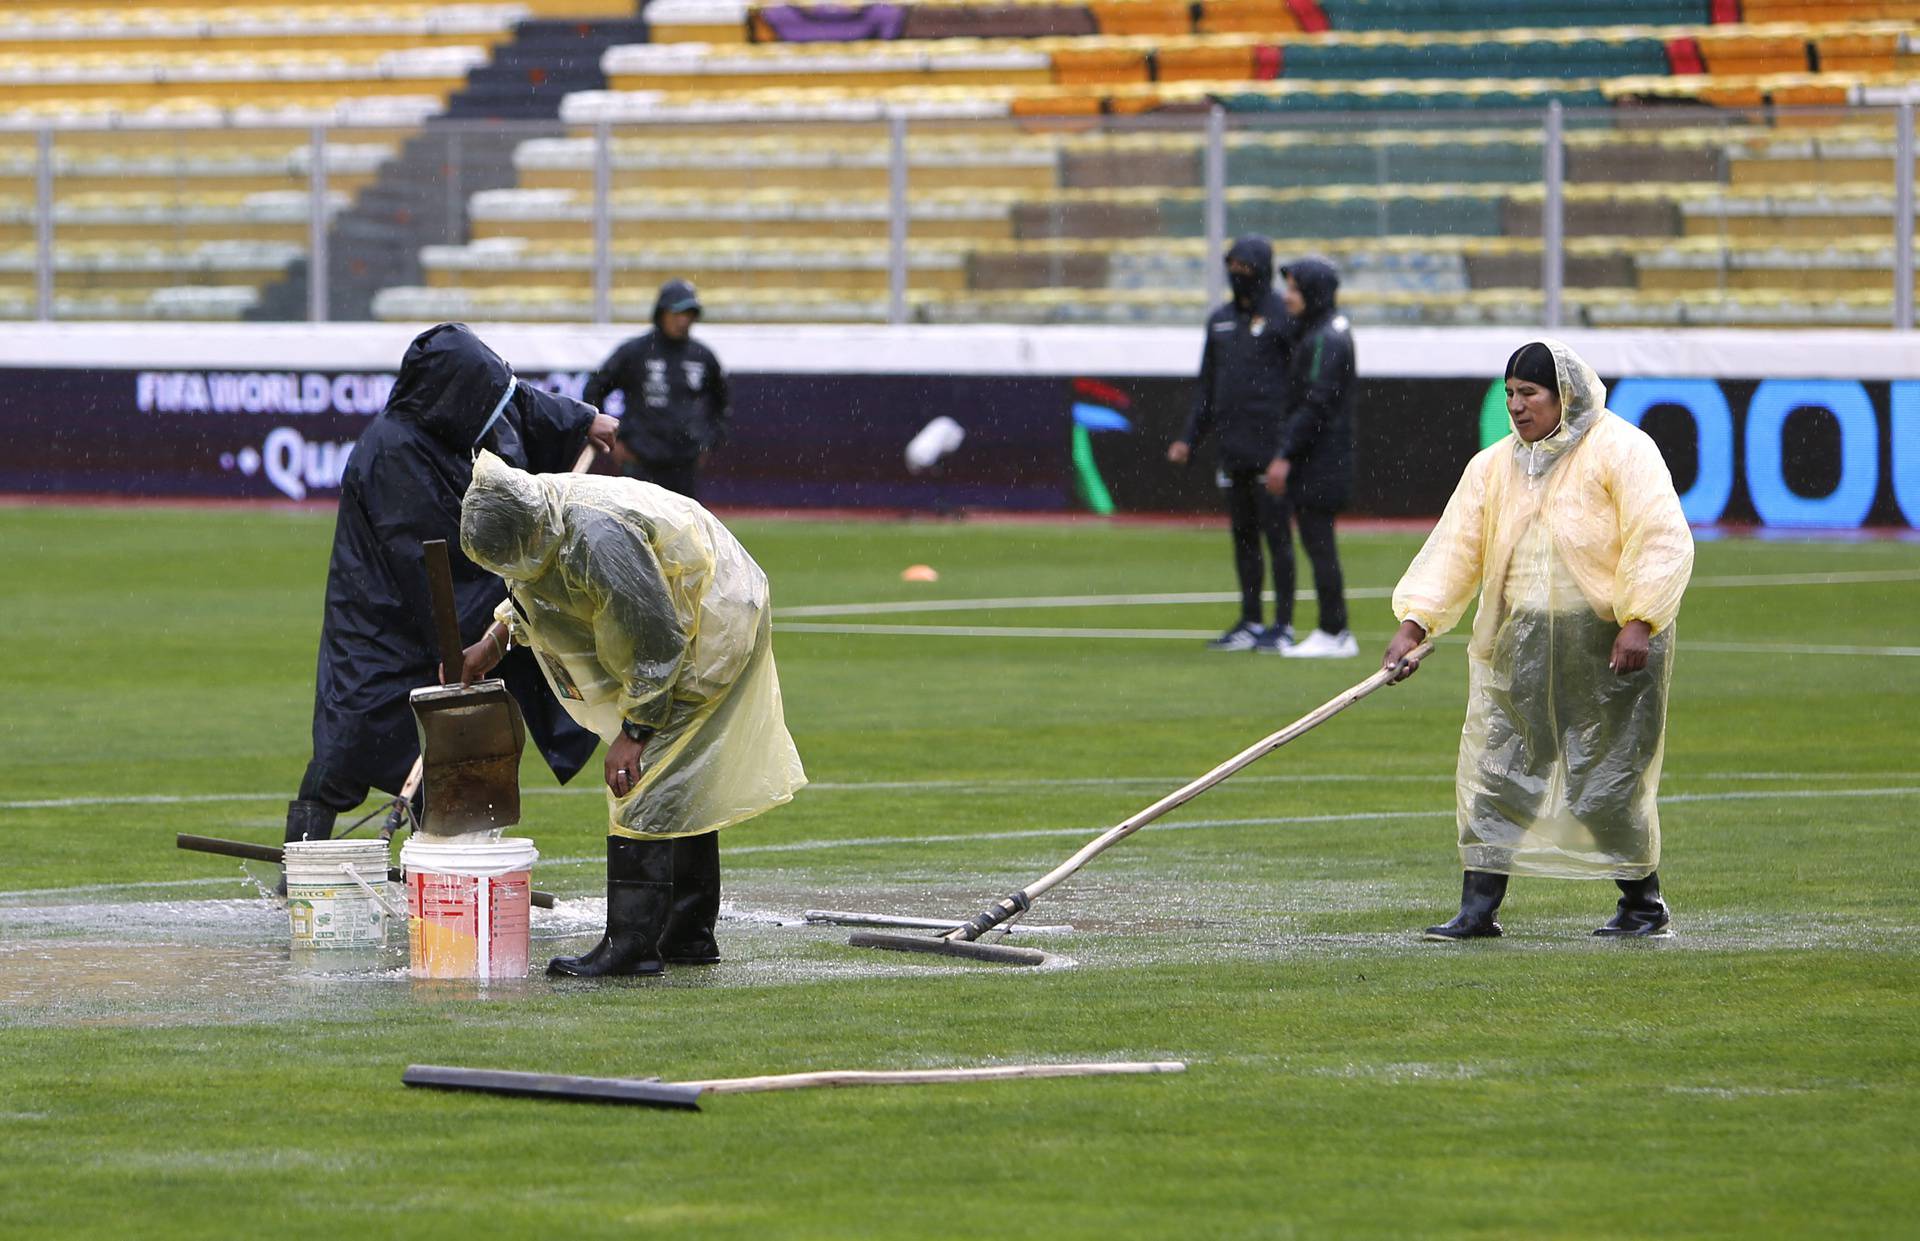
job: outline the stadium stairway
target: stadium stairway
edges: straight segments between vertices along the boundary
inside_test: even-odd
[[[637,16],[587,19],[543,18],[517,23],[511,39],[495,48],[489,62],[470,71],[466,85],[450,97],[444,116],[431,119],[332,222],[329,230],[328,315],[336,321],[371,318],[374,298],[383,287],[422,280],[421,254],[426,247],[464,243],[471,233],[470,205],[474,195],[517,185],[514,153],[525,140],[561,135],[560,106],[567,94],[606,88],[600,62],[610,46],[646,44],[648,24]],[[304,256],[291,263],[285,275],[264,291],[248,319],[276,322],[306,317],[309,297],[308,260]],[[500,123],[477,130],[476,120]]]

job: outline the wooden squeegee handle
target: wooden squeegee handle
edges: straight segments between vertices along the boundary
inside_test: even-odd
[[[423,540],[422,546],[429,583],[434,620],[441,658],[441,674],[444,684],[459,684],[464,664],[464,647],[461,638],[446,539]]]
[[[1382,669],[1278,731],[1258,741],[1190,783],[1160,799],[1089,842],[1065,862],[1034,883],[999,900],[943,938],[970,941],[1028,909],[1032,902],[1077,871],[1101,852],[1216,785],[1253,762],[1288,743],[1391,682],[1402,665]],[[1432,652],[1432,642],[1423,642],[1406,656],[1406,660],[1419,661]]]

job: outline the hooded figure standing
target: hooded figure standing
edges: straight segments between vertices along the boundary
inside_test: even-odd
[[[1286,505],[1263,487],[1263,476],[1280,444],[1288,390],[1288,368],[1293,336],[1289,312],[1272,288],[1273,262],[1271,242],[1251,234],[1234,241],[1224,258],[1232,297],[1209,315],[1194,408],[1180,438],[1168,446],[1167,459],[1177,466],[1188,463],[1193,448],[1217,431],[1217,484],[1226,494],[1235,566],[1241,594],[1240,620],[1207,645],[1217,651],[1253,650],[1262,637],[1263,538],[1270,556],[1284,624],[1291,606],[1293,563]],[[1277,623],[1274,640],[1283,632]]]
[[[1457,940],[1500,935],[1495,916],[1511,874],[1616,881],[1621,893],[1614,916],[1594,933],[1603,936],[1667,935],[1671,915],[1660,894],[1658,796],[1677,612],[1693,566],[1693,542],[1667,467],[1651,438],[1604,407],[1606,393],[1595,372],[1563,344],[1548,340],[1523,346],[1507,363],[1506,388],[1514,433],[1473,457],[1437,525],[1395,590],[1392,607],[1403,622],[1386,650],[1383,667],[1401,666],[1401,680],[1419,666],[1405,657],[1418,643],[1457,624],[1477,588],[1480,598],[1469,649],[1469,702],[1457,765],[1457,811],[1464,888],[1458,916],[1425,932],[1428,939]]]
[[[338,813],[360,805],[372,787],[397,794],[420,751],[408,692],[438,682],[439,657],[421,542],[458,537],[461,496],[468,486],[475,450],[484,446],[505,459],[538,470],[566,470],[590,440],[610,450],[615,422],[588,406],[517,382],[510,367],[463,324],[441,324],[421,334],[409,346],[385,408],[358,439],[342,480],[316,671],[312,758],[287,816],[286,841],[329,839]],[[591,755],[598,741],[561,711],[525,653],[505,662],[500,672],[541,752],[558,779],[567,781]],[[457,554],[450,557],[456,603],[463,635],[481,632],[506,593],[498,579]]]
[[[765,574],[718,519],[690,499],[638,480],[567,474],[533,475],[482,452],[464,502],[459,536],[467,556],[507,580],[508,597],[496,612],[496,629],[466,651],[465,679],[484,678],[506,644],[531,646],[555,694],[578,723],[608,742],[608,923],[604,939],[584,956],[552,960],[548,973],[575,976],[658,974],[668,965],[718,962],[714,930],[721,896],[717,831],[787,802],[807,781],[784,718],[771,644],[770,588]]]
[[[619,413],[619,460],[627,474],[697,499],[700,469],[708,453],[725,444],[731,412],[727,380],[717,356],[704,344],[690,338],[691,327],[703,311],[693,284],[676,278],[661,286],[653,314],[654,331],[624,342],[587,381],[583,394],[587,403],[603,408],[610,393],[620,392],[625,405]]]
[[[1289,378],[1287,411],[1277,452],[1265,471],[1264,482],[1269,493],[1287,499],[1313,570],[1319,613],[1319,627],[1303,641],[1293,642],[1294,570],[1291,547],[1287,545],[1285,573],[1275,572],[1279,583],[1275,632],[1259,648],[1298,658],[1350,658],[1358,655],[1358,644],[1350,631],[1334,531],[1335,515],[1350,503],[1353,473],[1352,395],[1356,370],[1355,352],[1348,321],[1337,309],[1338,271],[1330,260],[1309,256],[1282,270],[1287,285],[1283,299],[1297,329]]]

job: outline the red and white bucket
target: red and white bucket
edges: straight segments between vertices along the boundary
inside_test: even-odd
[[[531,869],[539,854],[530,839],[514,838],[429,842],[416,837],[403,844],[401,854],[407,897],[411,975],[417,978],[493,979],[522,977],[527,973],[529,953]]]

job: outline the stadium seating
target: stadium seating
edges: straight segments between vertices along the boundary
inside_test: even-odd
[[[562,318],[591,312],[596,132],[611,133],[609,210],[618,313],[647,305],[646,285],[677,273],[701,281],[714,318],[873,319],[888,310],[889,115],[908,117],[909,303],[924,321],[1185,322],[1197,315],[1207,276],[1204,142],[1196,115],[1218,104],[1233,118],[1225,147],[1226,228],[1269,232],[1285,253],[1321,249],[1343,262],[1357,319],[1417,323],[1522,321],[1540,307],[1542,106],[1567,108],[1566,305],[1589,323],[1863,321],[1892,296],[1892,120],[1882,112],[1783,113],[1794,105],[1882,104],[1916,97],[1915,3],[1645,0],[917,0],[851,7],[736,0],[656,0],[583,64],[578,19],[632,18],[635,5],[598,0],[481,4],[25,3],[0,14],[0,71],[15,122],[55,121],[56,307],[65,315],[268,316],[300,313],[315,125],[342,125],[321,143],[335,243],[333,286],[365,285],[357,313]],[[0,136],[0,315],[22,311],[33,285],[37,148],[19,125]],[[457,131],[434,117],[526,117],[527,127]]]

